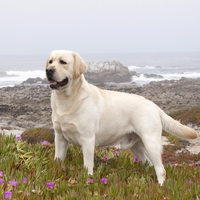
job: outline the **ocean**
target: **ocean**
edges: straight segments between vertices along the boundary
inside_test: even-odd
[[[141,86],[148,83],[152,81],[173,80],[178,80],[182,77],[191,78],[196,78],[200,77],[200,52],[186,52],[184,53],[144,53],[104,54],[80,54],[83,59],[87,62],[114,61],[115,60],[121,62],[125,66],[126,66],[132,71],[136,71],[140,75],[137,77],[133,77],[131,81]],[[44,71],[46,59],[48,55],[0,55],[0,87],[14,86],[21,83],[29,78],[37,78],[35,77],[45,78],[45,73]],[[146,78],[143,74],[153,74],[160,75],[164,78]]]

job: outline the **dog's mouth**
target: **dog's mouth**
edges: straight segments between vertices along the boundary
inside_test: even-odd
[[[59,89],[59,88],[64,86],[68,84],[68,78],[67,78],[60,82],[58,82],[50,78],[48,80],[50,84],[50,88],[53,89]]]

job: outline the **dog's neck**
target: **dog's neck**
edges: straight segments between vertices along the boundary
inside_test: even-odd
[[[54,110],[56,110],[56,113],[61,116],[65,115],[69,115],[73,113],[81,103],[83,99],[87,98],[90,94],[91,93],[91,89],[88,83],[85,79],[83,75],[82,75],[76,79],[73,80],[74,82],[63,90],[52,90],[52,97],[56,99],[56,101],[51,101],[51,105]]]

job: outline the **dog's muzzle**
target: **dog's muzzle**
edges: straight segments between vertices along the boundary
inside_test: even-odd
[[[68,78],[66,78],[60,82],[54,80],[53,77],[55,70],[54,68],[47,68],[46,71],[47,78],[50,84],[51,89],[59,89],[59,88],[64,86],[68,84]]]

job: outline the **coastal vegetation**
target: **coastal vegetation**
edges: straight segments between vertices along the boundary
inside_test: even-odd
[[[176,112],[173,112],[171,115],[171,117],[175,118],[176,120],[180,120],[181,123],[186,124],[191,124],[195,125],[200,126],[200,107],[193,107],[195,108],[187,109],[183,109]]]
[[[27,141],[29,143],[34,144],[39,143],[43,141],[47,141],[51,143],[53,143],[54,139],[54,135],[53,135],[52,131],[48,130],[50,129],[44,128],[31,128],[22,133],[21,138],[22,136],[22,140]]]

